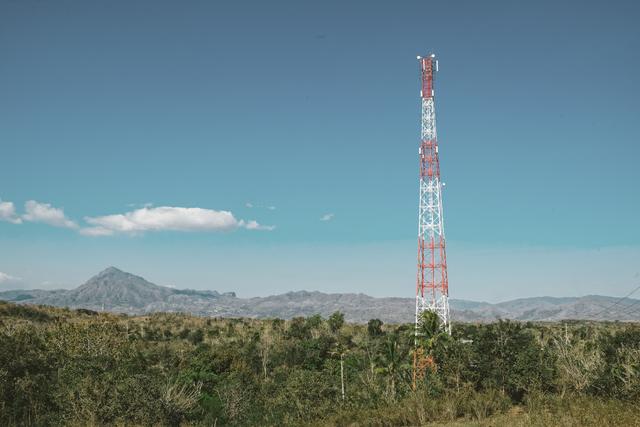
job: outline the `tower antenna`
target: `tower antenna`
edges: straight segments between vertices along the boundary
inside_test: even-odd
[[[448,295],[448,280],[445,243],[442,190],[443,185],[441,181],[440,172],[437,134],[436,130],[434,78],[438,68],[438,61],[433,53],[425,57],[418,56],[421,72],[421,138],[419,150],[419,202],[418,225],[418,264],[416,294],[415,331],[415,339],[417,347],[420,317],[424,311],[433,311],[438,315],[441,326],[451,334]]]

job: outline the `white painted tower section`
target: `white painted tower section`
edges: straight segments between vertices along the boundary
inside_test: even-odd
[[[442,189],[440,174],[433,81],[437,67],[434,55],[424,58],[418,57],[421,64],[422,78],[421,105],[422,109],[421,120],[421,142],[419,150],[420,166],[418,232],[418,269],[415,318],[416,322],[416,335],[420,314],[427,309],[437,313],[444,328],[450,333],[450,318],[448,296],[448,279],[445,246]]]

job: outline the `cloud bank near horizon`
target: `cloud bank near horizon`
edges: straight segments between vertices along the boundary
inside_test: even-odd
[[[12,202],[0,202],[0,220],[16,224],[21,224],[25,222],[42,223],[52,226],[77,230],[80,234],[93,237],[108,236],[119,234],[130,235],[138,235],[152,231],[207,232],[226,232],[240,229],[270,231],[274,230],[275,226],[263,225],[254,220],[247,220],[237,219],[231,211],[216,210],[194,207],[179,207],[167,206],[153,207],[148,204],[141,208],[120,214],[115,214],[84,218],[86,225],[81,225],[66,216],[63,209],[54,207],[50,204],[30,200],[25,203],[25,211],[24,215],[18,215]]]
[[[0,271],[0,290],[7,290],[6,286],[7,287],[16,288],[23,288],[25,284],[22,278],[20,277],[13,276],[7,273]]]
[[[151,231],[231,231],[241,228],[252,230],[273,230],[274,226],[264,226],[253,220],[247,222],[236,219],[231,211],[218,211],[209,209],[162,206],[160,207],[146,207],[125,213],[96,217],[85,217],[85,221],[92,226],[80,230],[81,234],[92,236],[104,236],[118,233],[135,234]]]
[[[21,278],[12,276],[6,273],[2,272],[0,272],[0,284],[6,283],[9,282],[14,282],[21,281]]]

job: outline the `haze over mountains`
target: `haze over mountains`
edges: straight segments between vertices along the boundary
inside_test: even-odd
[[[415,304],[413,298],[376,298],[361,294],[329,294],[318,292],[300,291],[265,297],[239,298],[232,292],[224,293],[185,289],[177,289],[156,285],[142,278],[110,266],[77,288],[70,290],[16,290],[0,292],[0,299],[19,303],[37,304],[134,314],[142,314],[154,312],[187,312],[195,315],[225,317],[287,318],[320,314],[325,317],[336,311],[342,311],[348,321],[364,322],[377,317],[387,323],[412,322]],[[640,300],[615,298],[602,296],[585,296],[565,298],[541,297],[519,299],[496,304],[452,299],[450,303],[454,321],[487,322],[500,318],[527,321],[553,321],[571,319],[638,321],[640,317]]]

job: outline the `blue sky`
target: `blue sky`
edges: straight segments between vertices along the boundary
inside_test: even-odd
[[[413,297],[415,277],[419,114],[417,54],[435,51],[441,64],[435,87],[443,180],[451,297],[490,300],[540,295],[625,294],[640,281],[640,167],[639,120],[640,6],[637,2],[465,1],[346,2],[4,1],[0,6],[0,219],[0,287],[74,287],[111,264],[164,285],[237,291],[243,297],[303,289]]]

